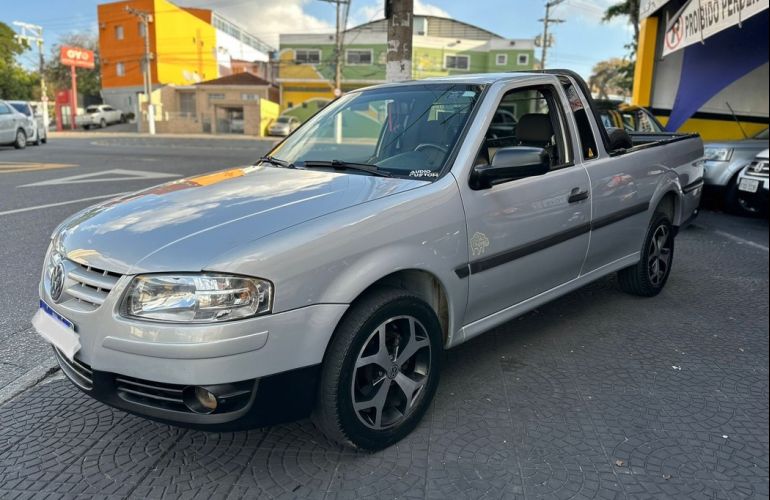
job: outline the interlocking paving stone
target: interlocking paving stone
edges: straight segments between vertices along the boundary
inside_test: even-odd
[[[0,498],[322,498],[576,498],[768,498],[768,254],[716,239],[703,230],[684,231],[679,242],[677,263],[668,288],[658,298],[643,300],[621,294],[613,277],[604,279],[445,353],[445,369],[434,402],[415,432],[393,447],[378,453],[358,453],[329,442],[308,420],[246,432],[206,433],[159,424],[106,407],[83,394],[61,378],[36,387],[0,408]]]

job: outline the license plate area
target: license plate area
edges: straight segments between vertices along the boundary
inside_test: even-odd
[[[759,181],[757,180],[747,179],[743,178],[745,179],[741,179],[738,187],[739,191],[747,192],[752,193],[757,193],[759,186]]]
[[[42,300],[40,300],[38,311],[32,319],[32,324],[35,329],[44,339],[55,347],[65,356],[71,361],[74,360],[74,356],[81,349],[80,338],[76,331],[76,326],[74,323],[57,312],[50,306]]]

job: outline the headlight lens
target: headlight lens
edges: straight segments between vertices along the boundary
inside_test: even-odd
[[[733,148],[722,148],[706,147],[704,150],[704,156],[706,160],[717,161],[729,161],[731,157],[733,152]]]
[[[201,274],[203,275],[141,275],[134,278],[127,290],[121,306],[121,312],[124,316],[141,319],[161,321],[197,323],[219,322],[245,318],[270,313],[272,304],[273,286],[269,281],[256,278],[234,276]]]

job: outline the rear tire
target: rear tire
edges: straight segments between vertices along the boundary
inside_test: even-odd
[[[432,308],[421,299],[404,290],[392,288],[380,288],[372,291],[354,303],[338,326],[326,354],[321,374],[316,405],[312,418],[317,427],[330,439],[349,447],[373,451],[385,448],[401,440],[417,426],[431,402],[438,384],[442,357],[442,332],[440,324]]]
[[[653,297],[659,294],[665,286],[670,274],[674,256],[674,238],[673,225],[668,215],[657,211],[654,215],[645,238],[640,260],[636,265],[629,267],[618,272],[618,279],[620,287],[624,292],[634,295],[645,297]]]
[[[738,188],[738,175],[730,181],[725,193],[724,204],[724,208],[727,213],[734,215],[750,215],[756,212],[747,208],[741,200],[741,194]]]
[[[16,134],[16,138],[14,142],[14,148],[20,150],[25,149],[27,145],[27,137],[25,132],[21,129],[19,129]]]
[[[100,124],[99,124],[102,129],[107,127],[107,123],[105,119],[102,118],[100,121]]]

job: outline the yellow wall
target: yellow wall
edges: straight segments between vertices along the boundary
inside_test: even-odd
[[[165,0],[155,0],[155,41],[158,79],[161,83],[183,85],[218,78],[218,68],[215,56],[216,36],[214,27],[197,17]]]
[[[265,99],[260,99],[260,136],[267,136],[267,129],[279,117],[281,109],[278,104]]]
[[[299,106],[304,102],[313,99],[318,99],[333,100],[335,97],[332,89],[324,86],[315,86],[309,83],[286,83],[281,85],[281,105],[282,109],[289,109],[290,102],[293,107]],[[303,90],[291,90],[292,87],[299,88]]]
[[[653,74],[655,62],[656,40],[658,25],[658,17],[649,17],[641,21],[637,56],[633,84],[632,103],[639,106],[648,107],[651,103],[651,97]]]
[[[704,141],[737,140],[744,139],[744,135],[737,123],[733,120],[704,119],[700,118],[694,118],[686,121],[678,130],[678,132],[685,133],[699,133]],[[741,126],[748,136],[750,137],[767,128],[767,124],[762,124],[745,122],[741,122]],[[664,125],[668,122],[668,117],[658,116],[658,120]]]

